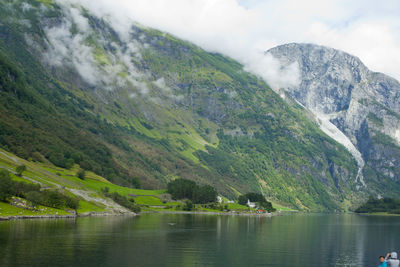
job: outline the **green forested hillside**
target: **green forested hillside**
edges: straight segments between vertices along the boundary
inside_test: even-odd
[[[168,181],[177,178],[191,179],[201,184],[210,184],[226,197],[233,198],[251,191],[263,193],[267,198],[295,208],[309,210],[344,210],[367,194],[356,188],[357,164],[345,148],[323,134],[302,107],[288,105],[259,78],[245,71],[239,63],[221,55],[207,52],[194,45],[164,33],[133,24],[129,36],[121,36],[106,19],[99,18],[79,6],[59,5],[51,1],[33,1],[10,0],[0,2],[0,147],[30,161],[49,162],[64,168],[70,168],[76,164],[121,185],[151,189],[165,188]],[[374,191],[374,185],[364,190]]]
[[[400,214],[400,199],[384,198],[379,199],[372,197],[369,198],[369,199],[355,210],[356,213],[360,213],[381,214]]]

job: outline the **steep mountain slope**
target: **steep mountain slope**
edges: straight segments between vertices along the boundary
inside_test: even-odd
[[[370,186],[374,187],[379,183],[392,185],[389,187],[382,187],[377,191],[381,194],[399,191],[400,182],[400,83],[387,75],[370,71],[359,59],[346,53],[330,48],[309,44],[299,44],[293,43],[272,48],[268,52],[281,61],[284,67],[297,62],[301,75],[301,82],[298,86],[284,89],[288,94],[313,112],[320,121],[321,128],[338,141],[345,145],[357,160],[360,170],[359,179],[363,182],[362,187]]]
[[[107,18],[100,18],[78,5],[72,5],[65,1],[31,1],[12,0],[0,3],[0,132],[0,145],[24,158],[39,161],[50,161],[58,166],[67,167],[74,163],[101,175],[116,183],[147,188],[161,188],[171,179],[182,177],[213,185],[225,196],[233,198],[240,192],[261,191],[270,199],[301,209],[314,210],[343,210],[370,192],[357,189],[357,163],[346,149],[321,131],[302,107],[288,105],[260,79],[244,71],[242,65],[221,55],[210,53],[170,35],[131,23],[130,32],[119,32]]]

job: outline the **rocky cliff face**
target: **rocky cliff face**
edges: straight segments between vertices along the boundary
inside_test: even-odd
[[[299,85],[288,88],[282,88],[286,93],[315,114],[321,129],[347,148],[353,155],[357,161],[361,172],[357,178],[359,186],[366,187],[387,180],[394,182],[392,186],[397,187],[400,179],[400,83],[387,75],[370,71],[358,58],[344,52],[330,48],[311,44],[302,44],[292,43],[273,48],[267,51],[282,62],[283,68],[297,61],[301,76]],[[386,193],[384,188],[376,193]]]

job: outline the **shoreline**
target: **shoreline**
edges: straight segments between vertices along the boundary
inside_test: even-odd
[[[139,214],[182,214],[203,215],[213,215],[234,216],[250,216],[267,217],[280,216],[284,214],[283,212],[264,213],[256,214],[258,213],[253,213],[233,212],[220,212],[200,211],[144,211]]]
[[[400,216],[400,214],[383,213],[382,213],[353,213],[361,216],[379,216],[392,217],[390,216],[396,217]]]
[[[4,216],[0,216],[0,222],[3,221],[19,220],[36,219],[70,219],[74,218],[75,219],[81,217],[97,217],[118,216],[137,216],[140,214],[132,213],[118,213],[96,212],[89,212],[87,213],[80,214],[74,215],[75,214],[67,215],[16,215]]]
[[[260,214],[254,213],[229,212],[220,212],[198,211],[143,211],[137,214],[135,213],[117,213],[95,212],[90,212],[82,214],[74,215],[75,214],[67,215],[31,215],[33,216],[25,215],[20,215],[0,216],[0,221],[20,220],[35,219],[69,219],[83,217],[96,217],[119,216],[139,216],[142,214],[181,214],[204,215],[232,216],[238,216],[261,217],[267,217],[282,216],[288,213],[286,212],[282,212],[264,213]]]

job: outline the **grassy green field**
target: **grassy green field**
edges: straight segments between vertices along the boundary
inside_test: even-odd
[[[82,201],[81,199],[80,203],[77,213],[80,214],[88,212],[103,212],[107,211],[104,205],[103,205],[99,203],[95,203],[87,201]]]
[[[69,215],[71,214],[63,210],[55,209],[48,207],[40,206],[35,210],[29,210],[17,207],[14,206],[7,203],[0,202],[0,216],[30,216],[51,215]]]
[[[237,203],[229,203],[228,205],[228,209],[232,210],[243,211],[248,211],[249,209],[249,207],[241,205]]]
[[[284,206],[283,206],[277,203],[273,202],[272,203],[273,207],[278,211],[298,211],[296,210],[295,210],[291,208]]]

